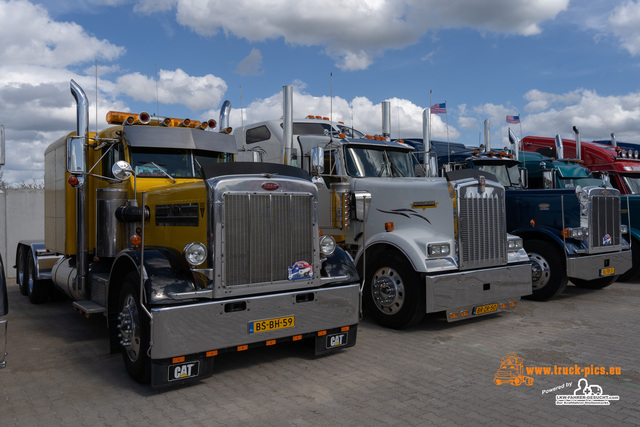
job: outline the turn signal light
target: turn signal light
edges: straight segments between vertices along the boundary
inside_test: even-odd
[[[392,222],[388,222],[386,223],[385,224],[385,231],[390,232],[394,230],[394,223]]]
[[[131,236],[130,241],[133,246],[140,246],[142,241],[141,236],[137,234],[135,234]]]

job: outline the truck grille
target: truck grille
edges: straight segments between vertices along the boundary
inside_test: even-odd
[[[616,194],[611,194],[607,195],[593,195],[590,197],[591,205],[589,232],[590,248],[597,248],[608,249],[612,246],[617,246],[621,244],[620,220],[620,197]]]
[[[225,258],[223,282],[225,286],[231,286],[269,282],[286,281],[288,277],[288,267],[301,260],[313,265],[314,246],[313,231],[313,198],[311,194],[302,193],[238,194],[229,193],[224,196],[224,213],[225,223],[223,253]]]
[[[506,223],[504,205],[504,192],[496,189],[490,194],[467,191],[463,188],[460,192],[461,194],[458,200],[459,207],[458,230],[458,238],[460,258],[460,269],[467,269],[503,265],[507,263],[506,240]]]

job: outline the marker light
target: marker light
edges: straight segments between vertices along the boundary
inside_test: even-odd
[[[388,222],[386,223],[385,224],[385,231],[390,232],[394,230],[394,223],[392,222]]]

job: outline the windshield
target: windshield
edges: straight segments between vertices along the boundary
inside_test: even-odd
[[[233,161],[233,155],[229,153],[225,153],[209,151],[172,149],[142,148],[132,148],[131,153],[131,163],[138,177],[157,177],[162,178],[168,175],[174,178],[203,178],[202,166],[214,163],[224,163]]]
[[[506,187],[521,187],[519,172],[517,165],[508,166],[504,164],[477,164],[476,167],[479,170],[488,172],[494,174],[498,179],[501,184]]]
[[[632,175],[623,175],[622,178],[624,182],[627,187],[630,194],[640,194],[640,175],[634,175],[636,174]]]
[[[574,188],[578,185],[583,187],[588,186],[603,186],[603,180],[598,178],[559,178],[560,188]],[[605,181],[605,187],[612,188],[614,187],[607,181]]]
[[[393,150],[381,148],[360,148],[348,147],[346,150],[346,166],[348,174],[355,177],[411,177],[415,176],[414,169],[414,163],[408,151]]]

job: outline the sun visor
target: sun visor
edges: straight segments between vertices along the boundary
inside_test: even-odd
[[[235,137],[231,135],[207,131],[200,129],[173,127],[147,126],[123,126],[124,138],[127,144],[132,147],[165,148],[172,148],[202,150],[230,153],[237,153]]]

